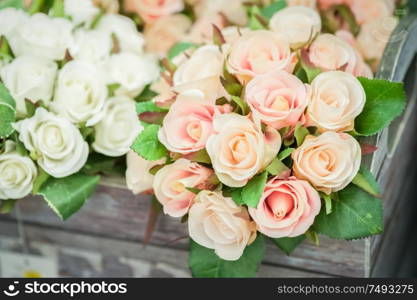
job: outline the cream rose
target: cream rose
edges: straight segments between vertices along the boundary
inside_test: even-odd
[[[69,53],[73,59],[80,60],[95,63],[101,63],[108,59],[112,50],[113,44],[111,37],[107,33],[100,31],[92,30],[78,29],[74,34],[73,39],[69,47]]]
[[[0,36],[4,36],[7,38],[11,37],[10,36],[17,27],[29,17],[24,13],[24,11],[23,10],[19,10],[14,8],[5,8],[1,10],[0,11]]]
[[[221,182],[231,187],[243,187],[254,176],[269,164],[277,154],[281,146],[281,135],[274,129],[267,126],[265,134],[262,131],[260,125],[253,122],[247,117],[233,113],[215,116],[213,124],[215,133],[207,140],[206,149],[211,159],[215,171]]]
[[[65,14],[71,17],[72,21],[76,24],[86,23],[90,24],[93,20],[100,12],[99,8],[95,6],[93,0],[84,0],[80,1],[78,0],[64,0],[64,6]]]
[[[135,195],[150,191],[153,189],[153,185],[154,177],[150,172],[151,169],[157,166],[165,163],[166,158],[156,161],[149,161],[144,159],[137,154],[133,151],[129,151],[126,158],[127,165],[126,174],[126,184],[129,190]]]
[[[213,120],[215,112],[215,108],[213,104],[207,102],[203,93],[198,90],[190,90],[179,95],[174,103],[171,107],[163,122],[163,126],[160,130],[158,135],[159,139],[170,151],[183,154],[187,154],[201,150],[205,148],[208,139],[213,132]]]
[[[16,150],[15,143],[11,141],[6,141],[5,150],[0,156],[0,200],[19,199],[28,195],[32,191],[33,183],[37,176],[37,168],[33,161],[28,157],[19,155]]]
[[[26,109],[25,99],[35,102],[42,100],[45,104],[49,104],[52,96],[57,70],[57,65],[52,61],[27,55],[26,55],[15,58],[10,64],[6,65],[0,69],[0,77],[4,84],[10,92],[16,102],[17,115],[21,117],[25,116],[27,112]]]
[[[52,60],[60,60],[64,59],[66,51],[71,41],[71,33],[73,26],[71,22],[63,18],[52,18],[42,13],[39,13],[27,18],[16,27],[10,35],[8,40],[15,56],[30,55]]]
[[[66,64],[60,71],[58,76],[57,85],[53,102],[51,103],[51,107],[54,112],[66,118],[72,122],[77,124],[86,123],[87,126],[91,126],[97,123],[102,116],[101,113],[108,95],[108,92],[105,80],[102,76],[101,70],[96,67],[96,65],[86,62],[73,60]]]
[[[309,104],[307,110],[307,121],[310,125],[317,126],[320,131],[351,131],[354,127],[354,120],[363,110],[366,100],[366,94],[361,84],[353,75],[340,71],[330,71],[318,75],[313,81],[311,85],[311,90]]]
[[[359,24],[363,24],[367,23],[383,18],[392,16],[394,12],[395,6],[395,0],[365,0],[367,1],[359,0],[350,0],[346,2],[350,7],[356,19]]]
[[[126,52],[112,55],[106,64],[105,68],[107,72],[109,83],[115,83],[120,84],[120,87],[115,91],[116,95],[124,95],[133,98],[140,94],[147,85],[159,78],[159,68],[156,59],[152,56],[142,54],[140,55]]]
[[[254,241],[256,237],[256,225],[251,221],[246,208],[237,206],[231,198],[224,197],[220,192],[201,191],[195,200],[195,204],[191,208],[189,213],[188,224],[190,237],[197,243],[209,249],[214,249],[215,253],[222,259],[230,261],[236,261],[242,256],[244,249]]]
[[[248,20],[245,5],[244,7],[245,0],[230,0],[226,1],[222,0],[202,0],[195,4],[194,9],[198,19],[202,18],[206,15],[220,14],[224,16],[228,21],[234,24],[241,26],[245,26]]]
[[[289,41],[285,35],[279,34],[271,31],[263,30],[252,31],[244,32],[241,37],[232,44],[227,60],[228,70],[233,74],[237,75],[242,82],[246,82],[257,75],[267,73],[276,70],[284,70],[292,72],[295,64],[295,55],[291,53]]]
[[[135,139],[143,128],[140,124],[137,117],[134,101],[124,96],[112,97],[106,101],[106,105],[104,109],[104,117],[94,126],[95,130],[95,140],[92,146],[95,151],[111,157],[116,157],[124,155],[128,152]]]
[[[157,54],[161,56],[165,56],[170,48],[176,43],[184,39],[188,30],[191,26],[191,22],[189,18],[184,15],[180,14],[164,16],[151,25],[145,27],[144,36],[146,40],[146,49],[150,52]]]
[[[174,163],[164,167],[156,173],[153,184],[153,187],[155,195],[158,200],[163,206],[164,213],[174,217],[181,217],[187,214],[196,196],[193,192],[190,191],[186,188],[199,188],[203,189],[207,184],[209,177],[213,175],[213,171],[194,162],[184,159],[179,159]]]
[[[281,34],[286,35],[292,48],[295,49],[299,48],[305,45],[317,35],[321,30],[321,19],[319,14],[314,9],[303,6],[291,6],[278,11],[271,19],[269,25],[270,29],[275,32]]]
[[[266,74],[255,76],[246,87],[245,94],[245,99],[252,111],[255,117],[259,119],[264,123],[273,127],[279,129],[289,126],[294,126],[299,121],[307,106],[308,94],[307,86],[302,83],[297,77],[282,70],[278,70]]]
[[[318,190],[328,194],[342,190],[349,185],[358,172],[361,164],[361,147],[355,138],[345,133],[337,133],[328,131],[317,137],[308,136],[302,145],[291,154],[294,162],[293,168],[294,174],[297,178],[307,180]]]
[[[321,207],[321,202],[319,194],[307,181],[299,180],[293,176],[286,180],[275,177],[268,181],[261,198],[256,208],[249,208],[249,213],[258,226],[258,230],[267,236],[272,238],[295,237],[304,234],[311,226],[314,222],[315,217],[319,214]]]
[[[15,124],[15,128],[19,133],[19,138],[24,144],[27,150],[30,151],[32,157],[36,159],[38,164],[49,174],[54,177],[59,178],[65,177],[73,174],[77,172],[83,167],[87,160],[89,152],[89,148],[78,129],[71,123],[65,119],[48,112],[42,108],[38,108],[33,117],[20,121]]]
[[[116,39],[118,46],[122,52],[131,52],[137,54],[142,54],[144,45],[144,40],[143,36],[137,29],[135,24],[132,20],[127,17],[121,15],[113,14],[107,14],[102,17],[97,25],[96,30],[102,31],[108,34],[109,36],[114,35]]]
[[[180,12],[184,9],[184,4],[183,0],[135,0],[135,3],[134,3],[136,11],[146,23],[151,23],[164,16]]]

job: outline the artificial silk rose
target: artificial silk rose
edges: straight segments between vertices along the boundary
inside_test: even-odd
[[[134,6],[136,11],[140,16],[146,23],[151,23],[164,16],[176,13],[181,11],[184,9],[184,5],[183,0],[130,0],[130,2],[134,2],[134,4],[130,4],[131,8]]]
[[[391,17],[393,15],[395,7],[395,0],[365,0],[367,1],[359,0],[349,0],[348,3],[356,19],[359,24],[363,24],[375,21],[376,20],[387,17]]]
[[[314,9],[303,6],[291,6],[283,9],[277,12],[271,19],[269,25],[270,29],[275,32],[286,35],[292,48],[295,49],[302,47],[314,38],[321,30],[321,19],[319,14]]]
[[[194,10],[197,16],[197,19],[204,18],[204,16],[218,14],[223,15],[230,23],[242,26],[246,25],[248,19],[247,16],[246,9],[244,5],[245,0],[230,0],[226,1],[222,0],[202,0],[197,2],[194,7]]]
[[[6,65],[0,69],[0,77],[4,84],[8,89],[16,102],[17,116],[22,117],[27,114],[25,100],[26,98],[34,103],[41,99],[47,105],[51,99],[53,93],[53,89],[57,71],[57,65],[52,61],[27,55],[26,55],[15,58],[10,64]]]
[[[108,94],[107,86],[100,70],[94,64],[81,61],[73,60],[68,63],[60,70],[57,81],[54,99],[51,105],[52,110],[59,115],[63,116],[70,121],[77,124],[86,123],[87,126],[91,126],[97,123],[100,119],[102,110],[105,104]]]
[[[103,62],[109,58],[112,50],[113,44],[111,36],[104,32],[100,31],[92,30],[78,29],[74,34],[73,39],[69,47],[69,53],[72,58],[98,64]]]
[[[92,145],[93,149],[97,152],[112,157],[116,157],[124,155],[128,152],[135,139],[143,128],[138,121],[136,113],[135,105],[134,101],[124,96],[117,96],[107,100],[104,110],[103,117],[94,127],[95,131],[95,139]]]
[[[208,183],[208,179],[213,175],[213,171],[194,162],[192,162],[186,159],[179,159],[174,163],[164,167],[156,173],[153,184],[153,187],[155,195],[158,200],[163,206],[164,213],[174,217],[181,217],[187,214],[196,196],[193,192],[190,191],[186,188],[195,188],[204,189]]]
[[[201,191],[198,195],[194,203],[189,212],[188,225],[190,237],[197,243],[209,249],[214,249],[215,253],[222,259],[230,261],[236,261],[242,256],[244,249],[254,241],[256,237],[256,227],[255,223],[251,221],[247,209],[241,206],[237,206],[231,198],[224,197],[221,192]]]
[[[249,208],[249,213],[256,223],[259,231],[267,236],[272,238],[295,237],[304,234],[314,222],[315,217],[319,214],[321,207],[321,200],[318,192],[306,181],[291,177],[285,180],[276,177],[268,181],[257,207],[255,208]]]
[[[361,162],[361,149],[357,140],[350,135],[345,133],[329,132],[324,133],[317,137],[311,136],[307,136],[303,144],[292,153],[292,158],[294,162],[293,168],[294,174],[297,178],[307,180],[318,190],[328,194],[342,190],[353,181],[359,170]]]
[[[160,129],[158,137],[162,144],[169,150],[177,153],[186,154],[198,151],[205,148],[207,140],[213,132],[213,119],[215,112],[215,106],[207,101],[204,94],[198,90],[190,90],[179,95],[166,116],[163,121],[163,127]]]
[[[144,39],[141,33],[137,31],[136,25],[132,20],[127,17],[121,15],[113,14],[105,14],[100,20],[95,29],[106,33],[110,36],[114,35],[118,48],[123,52],[131,52],[137,54],[141,54],[143,51],[144,43]]]
[[[0,154],[0,200],[17,199],[25,197],[32,191],[33,183],[37,176],[37,169],[33,161],[28,157],[19,155],[16,149],[15,143],[11,141],[6,141],[4,152]]]
[[[64,118],[59,117],[49,112],[42,108],[38,108],[33,117],[20,121],[15,124],[15,128],[19,133],[19,139],[24,143],[25,147],[45,172],[56,178],[62,178],[73,174],[77,172],[83,167],[87,160],[89,152],[88,144],[84,140],[80,132],[74,125]]]
[[[213,38],[213,25],[220,29],[224,28],[226,24],[226,20],[225,20],[224,16],[218,13],[214,13],[212,14],[205,14],[200,18],[193,24],[189,33],[186,40],[196,44],[212,44]]]
[[[118,95],[125,95],[133,98],[140,94],[146,86],[156,80],[159,76],[159,68],[156,60],[153,56],[147,55],[138,55],[131,53],[126,52],[112,55],[106,64],[105,68],[107,72],[109,83],[115,83],[121,86],[114,92]]]
[[[242,82],[246,82],[257,75],[267,73],[276,70],[284,70],[292,72],[295,62],[295,55],[291,53],[289,41],[285,35],[279,34],[271,31],[263,30],[252,31],[244,32],[241,37],[232,44],[227,60],[228,69],[231,73],[236,75]]]
[[[246,87],[245,94],[245,99],[252,111],[255,117],[259,119],[264,123],[274,128],[279,129],[289,126],[294,126],[299,121],[307,106],[308,94],[307,86],[295,76],[283,70],[278,70],[266,74],[255,76]]]
[[[213,45],[207,45],[198,49],[192,54],[190,58],[185,60],[179,64],[173,78],[174,89],[176,92],[180,92],[192,89],[198,89],[204,92],[207,98],[214,100],[218,98],[224,93],[223,90],[220,79],[223,69],[223,56],[218,47]]]
[[[126,161],[127,165],[126,174],[126,184],[129,190],[131,190],[133,194],[140,194],[146,192],[152,191],[153,187],[154,176],[150,172],[151,169],[157,166],[165,163],[166,158],[156,161],[149,161],[142,158],[137,153],[133,151],[129,151],[127,155]]]
[[[19,10],[14,8],[5,8],[1,10],[0,11],[0,36],[4,36],[9,39],[11,33],[20,25],[20,23],[24,22],[28,17],[24,12],[23,10]]]
[[[72,21],[77,25],[83,23],[91,24],[94,19],[100,12],[99,8],[95,6],[93,0],[81,0],[83,1],[75,0],[64,0],[64,6],[65,14],[71,17]]]
[[[288,7],[289,6],[303,6],[308,7],[313,9],[317,9],[317,0],[287,0]]]
[[[189,18],[184,15],[180,14],[171,15],[162,17],[150,25],[145,27],[144,35],[146,40],[146,49],[150,52],[155,53],[161,56],[165,56],[170,48],[176,43],[181,40],[185,38],[187,32],[191,26],[191,22]]]
[[[63,18],[52,18],[42,13],[38,13],[27,18],[18,25],[13,31],[8,40],[15,56],[30,55],[52,60],[60,60],[64,59],[66,51],[71,41],[71,33],[73,26],[71,22]]]
[[[231,187],[243,187],[254,176],[269,164],[277,154],[281,146],[281,137],[277,130],[267,126],[263,134],[260,124],[256,124],[248,117],[232,113],[230,114],[216,115],[213,122],[214,129],[215,133],[211,136],[207,142],[206,149],[211,159],[216,174],[221,182]]]
[[[361,30],[358,36],[357,40],[358,46],[361,52],[365,59],[370,60],[375,60],[377,66],[381,59],[384,52],[386,46],[390,39],[392,33],[395,28],[398,24],[398,19],[394,17],[388,17],[380,19],[367,23],[361,26]]]
[[[352,73],[353,68],[357,65],[357,57],[355,51],[352,46],[342,39],[334,35],[325,33],[318,36],[315,40],[311,45],[309,51],[309,59],[313,65],[325,71],[336,70],[343,68],[345,68],[347,72]]]
[[[331,71],[319,74],[311,83],[311,88],[309,104],[307,110],[307,122],[311,125],[318,127],[320,131],[351,131],[354,127],[354,120],[363,110],[366,100],[366,95],[364,89],[359,81],[353,75],[340,71]]]

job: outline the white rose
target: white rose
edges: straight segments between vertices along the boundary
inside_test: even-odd
[[[100,71],[95,65],[85,62],[75,60],[66,64],[59,73],[54,99],[51,105],[52,110],[56,113],[63,116],[74,123],[81,123],[86,122],[86,126],[91,126],[97,123],[101,117],[101,113],[108,95],[108,91],[105,81]]]
[[[64,7],[65,13],[71,17],[73,22],[78,25],[84,22],[89,23],[96,17],[100,12],[99,8],[94,5],[93,0],[64,0]]]
[[[24,21],[24,20],[29,17],[24,13],[24,11],[13,8],[7,8],[0,10],[0,36],[6,36],[6,38],[9,38],[12,31],[20,25],[20,23]]]
[[[47,105],[51,99],[57,71],[57,65],[52,61],[27,55],[25,55],[18,57],[9,64],[1,68],[0,72],[0,76],[4,84],[8,89],[16,102],[17,115],[20,117],[26,114],[25,98],[34,102],[41,100]]]
[[[303,6],[291,6],[293,7],[288,7],[277,12],[271,19],[269,25],[272,31],[286,35],[293,49],[299,48],[303,46],[316,36],[321,30],[321,19],[319,14],[314,9]]]
[[[142,53],[144,45],[144,39],[142,34],[138,32],[135,23],[130,19],[124,16],[111,14],[103,16],[100,21],[96,28],[98,30],[103,31],[109,34],[109,35],[114,34],[116,38],[121,51],[124,52]]]
[[[117,157],[126,154],[129,150],[131,145],[142,129],[142,128],[136,114],[135,104],[134,101],[124,96],[118,96],[107,100],[104,112],[104,117],[95,127],[95,140],[92,146],[95,151],[102,154],[112,157]]]
[[[73,39],[69,47],[69,53],[74,59],[86,61],[94,63],[99,63],[108,59],[112,50],[113,45],[112,41],[111,36],[104,32],[100,31],[79,29],[74,34]]]
[[[109,78],[109,83],[117,83],[121,85],[116,91],[116,95],[125,95],[133,98],[140,94],[145,87],[147,85],[156,80],[159,76],[159,68],[156,59],[152,56],[141,54],[143,55],[138,55],[125,52],[117,54],[111,56],[106,65],[107,74]]]
[[[53,60],[60,60],[64,59],[66,51],[71,41],[72,23],[66,19],[62,18],[52,18],[42,13],[38,13],[23,21],[17,26],[10,36],[9,40],[13,53],[17,56],[28,54]]]
[[[25,197],[31,192],[35,178],[37,177],[37,169],[33,161],[29,157],[25,157],[18,154],[15,149],[15,143],[11,141],[7,141],[5,147],[5,152],[0,155],[0,199],[4,200],[13,199],[19,199]]]
[[[24,120],[16,123],[15,127],[19,134],[19,138],[24,144],[26,148],[37,161],[40,166],[50,175],[57,178],[62,178],[73,174],[77,172],[83,167],[87,160],[89,152],[88,144],[84,141],[82,135],[74,125],[64,118],[59,117],[49,112],[42,108],[38,108],[33,117]]]

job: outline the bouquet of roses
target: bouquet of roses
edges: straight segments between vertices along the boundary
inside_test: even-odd
[[[81,207],[94,189],[100,178],[96,174],[113,172],[126,154],[141,128],[136,116],[134,98],[148,92],[145,87],[159,77],[159,68],[156,60],[143,52],[144,39],[131,19],[117,14],[117,1],[67,0],[44,1],[35,0],[26,8],[21,1],[0,1],[0,8],[0,170],[0,195],[2,212],[11,211],[16,199],[25,198],[29,193],[42,195],[54,211],[63,219],[67,218]]]
[[[267,5],[248,3],[247,26],[213,26],[212,43],[199,44],[184,42],[174,45],[162,61],[164,71],[157,87],[159,94],[153,100],[137,102],[136,109],[144,129],[133,144],[128,173],[128,183],[135,193],[152,190],[164,213],[188,223],[190,242],[190,266],[194,277],[208,277],[253,276],[262,259],[265,239],[269,239],[289,255],[306,237],[318,243],[318,233],[337,239],[358,239],[381,233],[384,227],[379,187],[370,171],[361,164],[363,156],[377,150],[374,146],[364,143],[362,138],[379,133],[404,110],[405,102],[403,84],[373,78],[373,73],[369,64],[378,60],[398,20],[393,16],[395,1],[366,1],[374,12],[387,14],[371,21],[370,30],[365,16],[358,15],[362,8],[348,5],[364,5],[365,1],[320,1],[320,12],[314,7],[286,5],[295,1],[275,1]],[[373,38],[376,42],[366,46],[365,52],[373,53],[365,56],[360,45]]]

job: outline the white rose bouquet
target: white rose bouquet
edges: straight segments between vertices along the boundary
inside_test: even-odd
[[[241,277],[254,276],[264,253],[264,240],[268,238],[289,255],[306,237],[317,243],[319,233],[338,239],[356,239],[382,233],[383,228],[382,205],[379,196],[381,192],[375,179],[362,163],[363,157],[376,147],[363,143],[362,137],[374,135],[386,128],[404,109],[406,99],[403,84],[373,78],[373,72],[365,58],[370,58],[357,45],[369,30],[356,9],[357,2],[366,3],[369,10],[386,5],[384,17],[392,18],[394,1],[332,1],[288,1],[280,0],[266,6],[247,3],[248,16],[243,26],[230,18],[224,23],[235,26],[212,26],[212,41],[193,43],[188,39],[173,46],[162,60],[165,70],[155,88],[159,93],[153,100],[138,103],[137,112],[144,128],[132,146],[133,152],[129,154],[127,178],[129,187],[134,193],[153,192],[155,201],[164,213],[188,223],[190,239],[190,267],[195,277]],[[229,7],[216,6],[227,19],[227,8],[240,7],[237,1],[197,1],[207,13],[211,2],[221,2]],[[152,8],[137,6],[140,15],[153,26],[163,18],[148,19],[145,13]],[[176,1],[161,1],[160,7],[173,8]],[[337,17],[334,23],[323,24],[320,13],[327,18]],[[143,1],[134,1],[138,6]]]
[[[135,100],[150,94],[148,86],[159,77],[159,68],[157,60],[144,52],[144,40],[135,23],[130,19],[117,13],[118,6],[107,2],[88,0],[61,0],[47,1],[32,0],[28,7],[23,7],[23,1],[7,1],[6,5],[0,2],[0,203],[2,212],[10,211],[16,201],[30,194],[42,195],[51,207],[61,218],[66,219],[80,208],[94,190],[99,180],[99,174],[124,173],[124,157],[142,128],[135,112]]]

